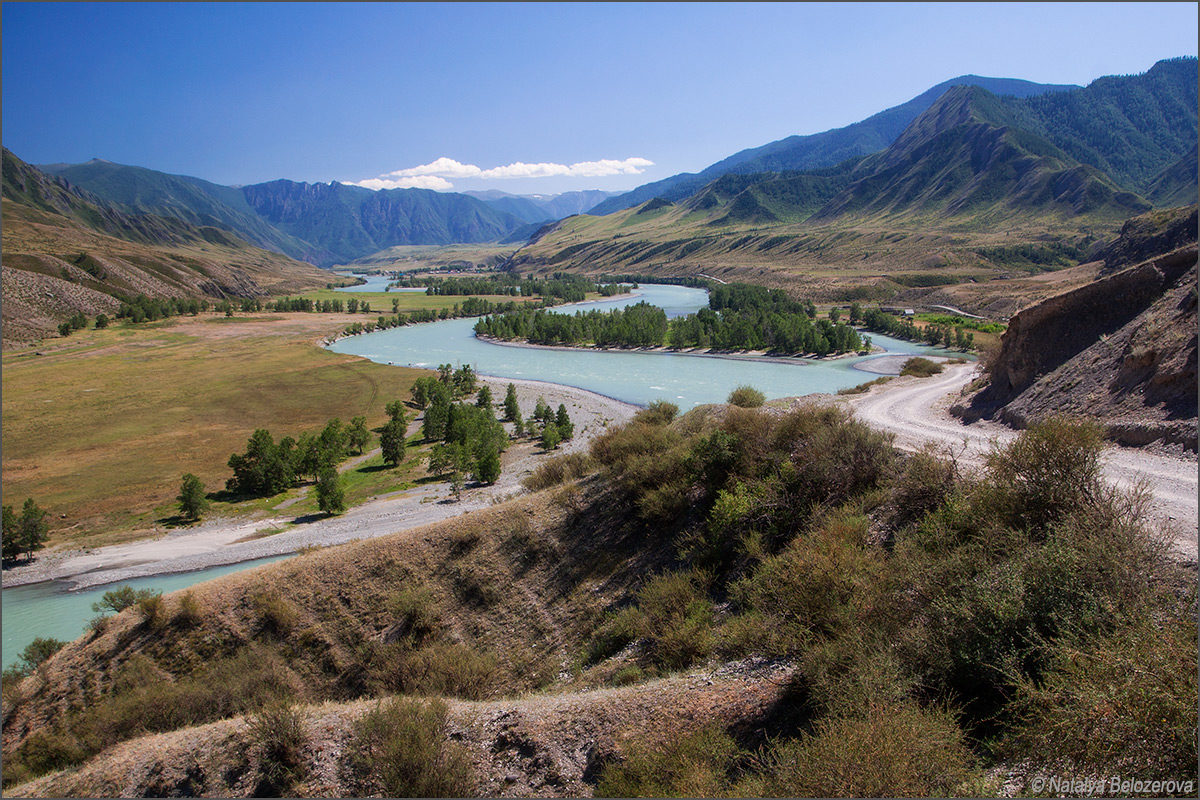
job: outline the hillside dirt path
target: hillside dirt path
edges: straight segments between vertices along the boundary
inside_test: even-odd
[[[326,546],[395,533],[484,508],[523,491],[519,482],[550,455],[523,439],[503,455],[503,471],[499,480],[492,486],[468,486],[456,502],[451,496],[448,483],[435,482],[380,496],[337,516],[280,514],[290,502],[277,506],[269,517],[212,520],[195,527],[172,530],[161,537],[88,550],[51,551],[40,554],[33,563],[8,569],[3,576],[5,588],[48,580],[68,580],[77,589],[160,574],[185,572],[292,553],[305,547]],[[575,437],[559,447],[555,454],[585,450],[591,440],[611,425],[629,420],[638,407],[581,389],[536,381],[482,378],[480,383],[490,385],[494,397],[503,399],[508,382],[515,385],[523,414],[529,415],[540,397],[553,408],[565,405],[576,427]],[[414,420],[410,431],[420,426]]]
[[[950,366],[941,374],[928,378],[897,378],[862,395],[843,397],[838,400],[852,408],[859,419],[877,429],[894,433],[897,447],[912,452],[929,442],[950,450],[962,465],[976,469],[984,464],[984,457],[995,442],[1003,444],[1014,440],[1020,432],[998,423],[981,421],[966,425],[947,412],[962,388],[975,377],[976,364]],[[1133,449],[1108,445],[1103,454],[1103,473],[1106,479],[1121,488],[1130,489],[1140,480],[1145,481],[1152,496],[1152,510],[1155,524],[1170,533],[1176,551],[1185,559],[1194,562],[1197,557],[1197,461]]]

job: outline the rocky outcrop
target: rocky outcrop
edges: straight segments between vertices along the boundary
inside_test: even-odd
[[[1197,284],[1196,207],[1180,223],[1148,229],[1149,221],[1130,221],[1121,239],[1106,251],[1111,259],[1141,255],[1156,246],[1176,243],[1190,231],[1190,243],[1023,310],[1011,319],[999,350],[986,366],[991,382],[967,402],[952,409],[968,421],[987,417],[1020,427],[1052,415],[1082,415],[1104,424],[1109,438],[1131,446],[1161,441],[1196,451],[1197,389]]]

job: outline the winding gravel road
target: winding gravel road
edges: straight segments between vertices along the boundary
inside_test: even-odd
[[[948,409],[961,390],[975,375],[976,364],[950,366],[942,374],[928,378],[897,378],[882,387],[873,387],[869,393],[845,398],[843,402],[853,408],[858,418],[875,428],[894,433],[897,448],[913,451],[930,442],[949,448],[964,466],[979,467],[994,443],[1007,443],[1017,436],[1019,432],[998,423],[982,421],[967,425],[950,415]],[[1112,483],[1123,488],[1131,488],[1139,481],[1145,481],[1152,495],[1152,511],[1156,523],[1171,533],[1175,548],[1184,559],[1195,562],[1197,555],[1197,465],[1195,461],[1152,453],[1137,449],[1108,446],[1103,453],[1103,475]]]

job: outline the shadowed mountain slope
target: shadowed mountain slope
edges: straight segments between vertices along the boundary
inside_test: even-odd
[[[268,222],[288,234],[312,243],[330,254],[319,263],[324,266],[365,256],[395,245],[435,245],[497,241],[525,224],[521,219],[466,195],[419,189],[372,190],[338,183],[300,183],[285,179],[242,187],[248,204]]]
[[[144,295],[154,298],[206,298],[255,297],[319,287],[329,282],[328,273],[274,252],[254,247],[222,228],[195,225],[176,218],[145,214],[131,214],[57,177],[42,172],[3,150],[3,334],[5,344],[38,339],[50,334],[62,320],[77,312],[114,314],[121,301]]]
[[[327,256],[309,244],[287,235],[272,226],[250,207],[240,189],[216,184],[194,177],[168,174],[149,169],[95,159],[82,164],[45,166],[41,169],[135,213],[177,218],[198,226],[213,226],[231,231],[252,244],[282,253],[301,260],[318,261]]]

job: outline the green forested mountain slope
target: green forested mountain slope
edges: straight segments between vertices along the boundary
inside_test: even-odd
[[[860,122],[816,134],[791,136],[762,146],[743,150],[706,168],[699,173],[684,173],[651,183],[600,203],[589,213],[606,214],[637,205],[656,196],[671,200],[681,199],[697,191],[715,178],[729,173],[744,174],[785,171],[808,170],[835,165],[847,159],[884,150],[918,116],[953,86],[970,85],[982,87],[995,94],[1022,97],[1038,94],[1059,92],[1079,88],[1071,85],[1041,84],[1022,80],[965,75],[940,83],[907,102],[880,112]]]

